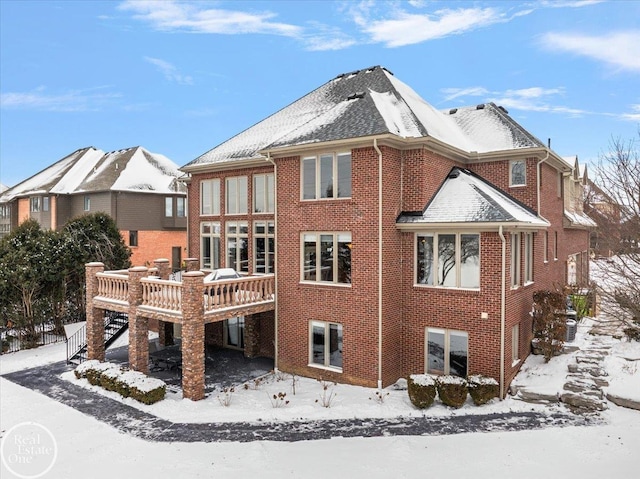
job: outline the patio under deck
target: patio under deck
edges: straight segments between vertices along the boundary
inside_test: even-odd
[[[204,272],[194,270],[198,260],[191,258],[187,261],[188,271],[182,275],[182,281],[169,281],[169,260],[161,259],[155,261],[155,268],[136,267],[126,270],[105,272],[103,263],[90,263],[86,265],[87,289],[86,293],[87,313],[87,351],[89,359],[104,360],[104,324],[102,320],[105,309],[127,313],[129,320],[129,368],[148,374],[149,362],[148,319],[157,319],[159,331],[164,331],[165,323],[182,324],[182,384],[184,397],[194,400],[203,399],[205,391],[205,345],[204,340],[205,324],[226,320],[238,316],[251,317],[255,314],[275,309],[275,281],[273,275],[251,276],[230,280],[204,283]],[[258,331],[248,324],[245,333],[248,343]]]

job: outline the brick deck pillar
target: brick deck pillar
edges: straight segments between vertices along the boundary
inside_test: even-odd
[[[183,273],[182,302],[182,379],[183,397],[196,401],[205,398],[205,375],[204,336],[205,332],[204,323],[203,282],[204,273],[197,271]]]
[[[93,300],[98,291],[98,283],[96,273],[104,271],[104,264],[100,262],[93,262],[85,265],[86,277],[86,329],[87,351],[87,358],[102,361],[105,359],[104,337],[104,310],[93,307]]]
[[[258,313],[253,315],[249,315],[245,317],[244,330],[244,356],[248,358],[258,357],[260,350],[260,316]]]
[[[138,317],[137,312],[137,308],[142,302],[142,289],[140,280],[147,276],[148,270],[145,266],[134,267],[129,269],[129,311],[128,315],[129,321],[129,366],[131,369],[145,373],[148,373],[148,368],[149,356],[148,351],[149,347],[148,342],[148,318]]]
[[[173,345],[173,324],[159,320],[158,321],[158,333],[159,337],[158,341],[160,346],[166,346]],[[170,280],[171,269],[169,259],[161,258],[154,260],[154,265],[157,270],[157,275],[163,280]]]
[[[199,269],[199,259],[197,258],[185,258],[184,261],[186,266],[186,270],[187,272],[194,271],[198,271]]]
[[[154,265],[157,270],[157,275],[163,280],[169,280],[171,272],[171,269],[169,259],[161,258],[154,260]]]

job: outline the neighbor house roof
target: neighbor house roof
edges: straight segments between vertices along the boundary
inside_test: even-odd
[[[87,147],[74,152],[28,179],[5,191],[0,197],[0,201],[5,202],[21,196],[31,196],[39,194],[68,194],[107,191],[129,191],[167,194],[185,191],[185,187],[176,180],[180,174],[176,164],[163,155],[151,153],[140,146],[106,153],[93,147]]]
[[[432,137],[461,151],[482,153],[527,148],[537,148],[545,146],[509,117],[505,110],[490,104],[477,107],[440,111],[425,101],[412,89],[384,68],[378,66],[340,75],[270,116],[212,149],[181,168],[184,172],[189,172],[204,166],[222,164],[236,161],[263,158],[265,151],[288,147],[386,134],[394,135],[400,138],[417,138]]]
[[[427,205],[422,213],[402,213],[397,220],[397,226],[410,228],[421,225],[432,227],[446,227],[451,225],[460,224],[475,226],[504,224],[506,226],[514,226],[534,228],[543,228],[549,226],[548,222],[541,218],[532,210],[514,198],[510,196],[472,172],[466,169],[454,167],[450,172],[432,199]]]
[[[0,193],[1,193],[8,189],[8,187],[1,183],[0,184]]]

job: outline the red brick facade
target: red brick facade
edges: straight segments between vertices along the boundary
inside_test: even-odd
[[[509,187],[509,159],[466,163],[442,156],[426,148],[400,150],[390,145],[379,145],[382,162],[382,265],[379,264],[379,156],[372,140],[369,146],[351,148],[351,198],[301,200],[301,156],[291,155],[273,158],[277,168],[270,165],[256,168],[193,173],[189,189],[189,256],[200,257],[200,221],[221,221],[221,266],[225,266],[224,244],[225,221],[241,220],[249,222],[249,273],[254,273],[252,223],[257,220],[277,220],[277,309],[274,317],[265,315],[256,326],[261,330],[260,354],[276,354],[276,367],[284,371],[336,381],[371,386],[388,385],[409,374],[425,372],[426,328],[435,328],[466,332],[468,336],[468,374],[483,374],[499,379],[503,361],[504,391],[516,373],[525,357],[529,354],[532,327],[530,315],[533,291],[565,285],[567,255],[588,251],[588,232],[563,228],[563,200],[558,185],[558,169],[533,156],[526,159],[526,186]],[[422,211],[438,189],[453,166],[468,168],[532,209],[538,211],[537,172],[541,170],[540,213],[549,223],[546,262],[544,250],[545,229],[533,232],[533,282],[511,288],[511,232],[506,224],[503,230],[504,244],[497,228],[473,231],[480,234],[480,289],[474,290],[416,285],[416,233],[398,230],[396,220],[402,211]],[[351,285],[301,282],[302,235],[306,233],[347,232],[351,234]],[[311,320],[342,325],[342,368],[328,368],[311,365]],[[252,214],[252,175],[275,171],[277,215]],[[225,177],[247,176],[249,214],[237,216],[225,215]],[[202,216],[200,212],[200,180],[220,177],[220,215]],[[219,325],[211,325],[206,333],[209,343],[221,341]],[[502,334],[502,278],[503,246],[505,267],[504,330]],[[518,354],[512,354],[512,333],[514,325],[519,325]],[[382,274],[382,299],[379,304],[379,270]],[[327,148],[313,153],[337,152]],[[523,272],[525,254],[520,255]]]
[[[154,260],[160,257],[172,260],[173,252],[173,248],[179,247],[181,251],[181,256],[183,260],[186,255],[187,239],[187,234],[184,229],[173,231],[151,230],[141,230],[137,232],[138,245],[133,247],[130,243],[130,235],[128,230],[121,230],[120,233],[126,245],[130,247],[132,254],[130,260],[132,265],[144,265],[151,266]],[[181,265],[171,265],[171,267],[175,266],[179,268]]]

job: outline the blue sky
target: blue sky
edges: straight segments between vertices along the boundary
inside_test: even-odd
[[[181,166],[341,73],[382,64],[434,106],[443,109],[492,101],[505,107],[513,118],[544,142],[551,137],[552,149],[562,156],[578,154],[581,162],[591,162],[607,149],[611,138],[637,139],[640,122],[640,1],[481,2],[383,1],[226,2],[220,1],[54,1],[0,0],[0,183],[12,186],[81,147],[92,146],[108,151],[140,145],[153,152],[164,154]]]

